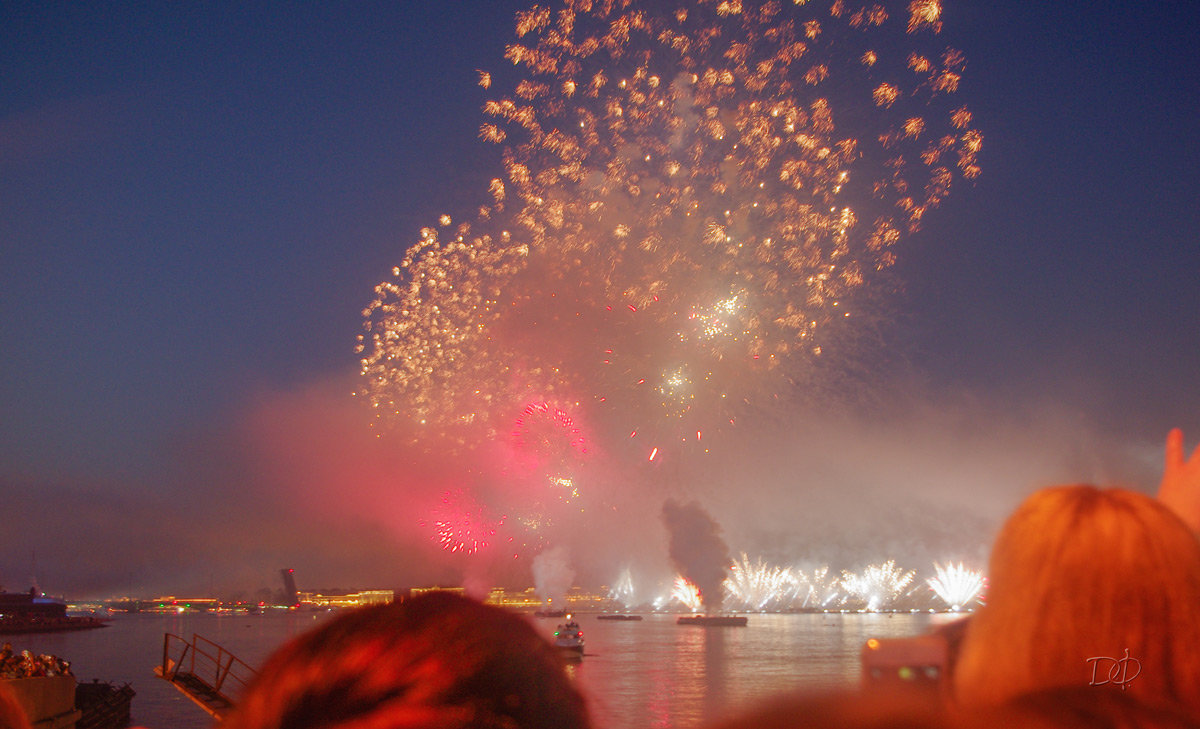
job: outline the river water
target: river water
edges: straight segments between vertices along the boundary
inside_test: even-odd
[[[586,656],[569,669],[589,699],[596,726],[602,729],[692,728],[781,694],[856,687],[860,679],[859,652],[867,637],[905,637],[920,634],[945,616],[922,614],[752,614],[747,627],[708,628],[676,625],[674,615],[647,614],[643,621],[602,621],[587,613],[576,616],[588,640]],[[2,636],[17,649],[54,654],[69,661],[79,682],[95,679],[131,684],[137,693],[133,701],[133,723],[153,729],[209,729],[209,716],[152,672],[162,661],[164,634],[171,633],[189,639],[195,634],[217,643],[254,668],[287,639],[330,618],[328,613],[278,613],[255,614],[119,614],[103,629],[58,634]],[[531,618],[539,630],[550,637],[557,620]]]

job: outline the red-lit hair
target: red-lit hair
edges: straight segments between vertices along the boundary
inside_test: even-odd
[[[994,544],[990,561],[987,603],[970,620],[954,678],[956,698],[963,703],[997,704],[1027,692],[1051,687],[1086,686],[1106,680],[1113,663],[1088,659],[1129,657],[1140,662],[1140,674],[1123,686],[1095,685],[1095,691],[1123,688],[1147,705],[1179,706],[1200,717],[1200,540],[1168,509],[1150,497],[1130,491],[1078,485],[1042,489],[1022,503],[1004,525]],[[1137,670],[1130,662],[1127,677]]]
[[[430,593],[407,602],[357,609],[293,640],[271,656],[221,727],[225,729],[394,729],[409,728],[588,729],[585,703],[566,675],[560,655],[523,618],[508,611],[445,592]]]
[[[0,729],[31,729],[31,725],[22,707],[13,691],[7,687],[4,682],[0,680]]]

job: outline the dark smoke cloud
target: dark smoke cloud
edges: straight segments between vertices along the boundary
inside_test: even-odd
[[[677,569],[699,589],[701,600],[707,613],[720,610],[723,597],[723,583],[732,560],[717,524],[707,512],[695,501],[683,504],[672,498],[663,503],[662,520],[670,536],[669,554]]]

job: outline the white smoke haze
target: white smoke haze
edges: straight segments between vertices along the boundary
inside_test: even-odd
[[[566,505],[538,553],[501,536],[476,554],[449,554],[418,524],[442,490],[472,476],[478,464],[439,459],[435,443],[426,449],[398,448],[393,440],[375,438],[343,382],[332,382],[260,395],[230,429],[194,439],[179,473],[163,475],[176,488],[190,483],[197,498],[185,508],[155,499],[151,488],[135,501],[104,485],[12,482],[11,492],[29,494],[6,505],[5,549],[0,561],[0,585],[17,590],[30,578],[34,550],[41,585],[52,592],[101,597],[132,594],[253,593],[263,587],[277,588],[279,567],[295,567],[302,587],[384,587],[464,584],[480,595],[492,587],[523,589],[533,584],[532,555],[542,552],[571,556],[572,583],[592,588],[615,585],[628,567],[639,605],[671,593],[675,572],[661,515],[665,501],[695,502],[714,521],[731,553],[806,572],[827,565],[831,576],[891,559],[926,581],[934,563],[962,562],[971,569],[984,568],[992,537],[1004,517],[1033,489],[1066,481],[1121,485],[1152,492],[1160,473],[1161,442],[1132,444],[1083,420],[1048,396],[1023,403],[989,403],[976,398],[924,392],[873,412],[796,411],[768,429],[744,429],[713,445],[711,454],[619,467],[602,455],[592,460],[585,479],[590,502]],[[129,534],[128,549],[86,559],[97,529]],[[493,476],[486,506],[498,514],[506,511],[503,475]],[[205,562],[181,564],[172,554],[205,554]],[[145,550],[146,544],[171,544],[170,550]],[[103,509],[103,524],[91,517]]]
[[[532,570],[536,594],[549,605],[565,606],[567,594],[576,575],[570,564],[569,555],[566,547],[558,546],[547,549],[533,558]]]

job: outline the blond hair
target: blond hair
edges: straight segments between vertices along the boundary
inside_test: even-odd
[[[1096,690],[1122,688],[1145,703],[1179,706],[1200,717],[1200,541],[1170,510],[1146,495],[1124,490],[1077,485],[1041,489],[1021,504],[1004,525],[992,549],[986,603],[969,622],[954,680],[956,698],[963,703],[995,704],[1039,688],[1096,685]],[[1126,655],[1140,663],[1119,664]],[[1128,671],[1109,673],[1117,666],[1127,667]],[[1120,684],[1108,680],[1133,677]]]

